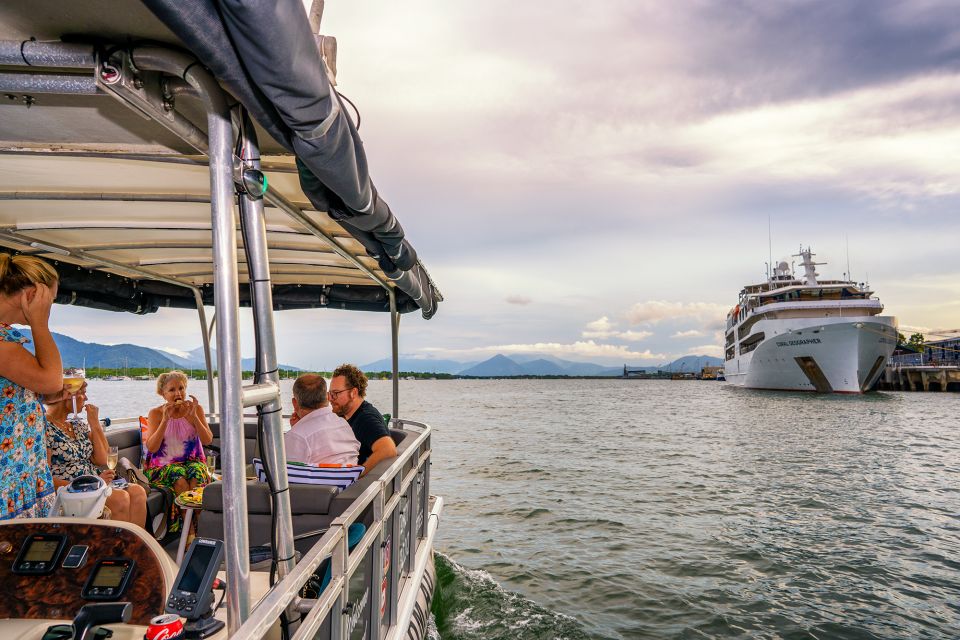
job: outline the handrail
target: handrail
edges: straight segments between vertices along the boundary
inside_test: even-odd
[[[442,509],[443,497],[437,497],[433,508],[429,514],[424,516],[428,519],[427,532],[424,542],[417,551],[417,560],[414,573],[411,577],[413,585],[419,586],[426,568],[427,554],[432,553],[432,544],[439,522],[439,514]],[[419,588],[410,588],[405,595],[406,600],[399,609],[404,613],[399,618],[392,634],[387,635],[388,640],[398,637],[401,633],[405,635],[411,619],[416,599],[418,595]]]
[[[396,494],[402,494],[414,481],[420,469],[424,469],[431,458],[430,450],[420,451],[431,436],[432,428],[426,424],[404,420],[397,420],[393,422],[422,429],[407,449],[401,453],[381,476],[354,499],[347,509],[334,520],[329,529],[296,565],[294,569],[274,585],[251,611],[250,616],[230,637],[234,640],[260,640],[276,621],[282,611],[292,604],[296,604],[297,595],[319,566],[322,561],[339,550],[343,552],[344,571],[342,581],[337,581],[338,574],[336,570],[331,571],[333,579],[317,600],[301,627],[312,619],[316,619],[316,625],[322,623],[324,613],[313,615],[316,608],[330,606],[349,581],[349,577],[357,567],[383,527],[385,517],[380,519],[368,530],[352,552],[346,550],[346,530],[386,489],[414,456],[419,456],[419,460],[414,469],[404,477]]]

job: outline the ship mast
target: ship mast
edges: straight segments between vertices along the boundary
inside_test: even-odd
[[[799,254],[794,254],[794,257],[802,257],[802,265],[805,271],[805,284],[813,286],[818,285],[817,278],[818,274],[815,269],[816,265],[821,265],[826,263],[817,263],[812,260],[814,255],[809,246],[805,251],[801,246]]]

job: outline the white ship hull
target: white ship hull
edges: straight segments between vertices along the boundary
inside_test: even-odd
[[[846,393],[862,393],[870,390],[884,370],[884,366],[897,344],[896,319],[888,316],[865,316],[857,318],[797,318],[786,320],[760,320],[755,328],[768,336],[752,351],[727,360],[724,369],[728,384],[757,389]]]

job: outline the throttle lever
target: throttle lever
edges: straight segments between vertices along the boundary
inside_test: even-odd
[[[118,602],[116,603],[103,603],[87,604],[82,607],[72,622],[73,632],[73,640],[87,640],[89,632],[95,627],[110,623],[129,622],[132,616],[132,602]]]

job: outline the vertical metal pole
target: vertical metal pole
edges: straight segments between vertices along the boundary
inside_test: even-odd
[[[243,193],[240,198],[240,214],[243,220],[244,235],[243,240],[249,260],[248,271],[252,295],[256,332],[255,338],[258,360],[263,368],[254,382],[272,382],[279,385],[278,361],[276,353],[276,338],[263,203],[262,198],[253,198]],[[294,538],[291,507],[287,473],[282,420],[282,404],[279,396],[262,407],[263,433],[263,461],[268,465],[275,484],[276,538],[278,561],[278,573],[281,578],[294,569]],[[243,111],[241,116],[242,138],[242,156],[245,166],[260,170],[260,154],[255,130],[247,113]]]
[[[233,132],[229,109],[220,88],[198,64],[185,74],[189,83],[201,85],[207,92],[209,148],[208,152],[210,181],[214,270],[218,376],[220,395],[220,428],[222,449],[221,454],[224,490],[224,527],[228,608],[227,633],[234,633],[250,615],[250,578],[242,396],[242,373],[239,339],[239,295],[238,286],[236,221],[233,205],[234,191],[232,161]]]
[[[214,393],[213,373],[211,359],[209,334],[207,327],[206,316],[201,293],[199,289],[194,289],[194,294],[199,318],[201,326],[201,334],[202,338],[205,362],[207,371],[208,409],[208,414],[215,414],[217,405],[215,391]]]
[[[383,571],[383,559],[386,552],[384,542],[385,534],[382,529],[371,546],[370,552],[371,570],[371,582],[368,586],[370,595],[370,608],[368,614],[368,627],[367,640],[380,640],[382,627],[380,611],[384,603],[382,599],[385,595],[381,590],[382,582],[386,577]],[[374,522],[383,521],[385,504],[383,487],[372,503]]]
[[[398,375],[399,363],[399,328],[400,316],[397,310],[395,293],[393,289],[388,289],[390,309],[391,327],[392,367],[392,392],[393,397],[392,412],[393,419],[399,419],[399,379]]]
[[[419,536],[425,538],[428,534],[429,525],[430,485],[430,473],[432,462],[432,456],[424,463],[423,478],[423,483],[421,489],[423,493],[423,501],[422,506],[424,515],[421,529]],[[425,450],[431,450],[429,440],[424,446]],[[432,440],[432,434],[430,439]]]
[[[349,580],[346,574],[348,551],[347,526],[341,526],[341,537],[330,557],[331,580],[343,577],[343,584],[337,597],[336,603],[330,613],[331,629],[330,640],[344,640],[347,636],[346,632],[347,626],[347,616],[344,612],[349,598]]]
[[[393,627],[397,624],[398,614],[397,602],[399,597],[400,577],[403,565],[400,556],[402,530],[400,524],[400,511],[405,507],[402,499],[393,512],[390,538],[390,555],[391,561],[390,574],[389,613],[389,622],[388,627]],[[396,492],[399,486],[399,479],[402,474],[397,474],[392,481]]]

